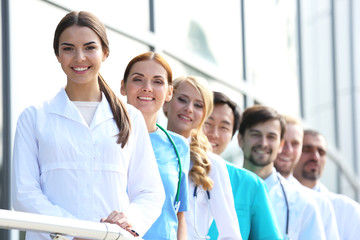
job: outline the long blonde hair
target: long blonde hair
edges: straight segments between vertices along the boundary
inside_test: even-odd
[[[196,185],[200,185],[206,190],[211,190],[213,186],[213,180],[208,176],[211,167],[211,163],[207,155],[207,151],[212,147],[203,131],[203,125],[205,121],[210,115],[213,109],[213,93],[210,89],[206,80],[200,77],[190,76],[182,76],[173,80],[174,93],[177,89],[182,83],[186,82],[192,85],[199,92],[203,99],[204,107],[204,113],[202,118],[197,128],[193,129],[190,134],[191,139],[190,146],[190,158],[193,164],[193,168],[189,171],[189,175],[191,179]]]

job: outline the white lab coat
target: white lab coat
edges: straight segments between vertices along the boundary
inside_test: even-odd
[[[328,190],[324,185],[319,182],[314,188],[314,190],[324,194],[329,198],[333,205],[337,222],[340,238],[342,240],[358,240],[360,237],[360,205],[356,202],[345,195],[333,193]]]
[[[208,200],[207,195],[201,186],[198,186],[197,195],[196,206],[194,209],[194,192],[195,186],[190,177],[189,180],[189,205],[188,210],[185,214],[185,216],[187,227],[188,239],[200,239],[196,233],[196,229],[200,235],[206,235],[213,220],[215,220],[219,234],[218,240],[225,239],[238,240],[242,239],[241,236],[237,217],[235,209],[231,185],[225,161],[219,156],[208,151],[208,156],[211,162],[211,169],[208,176],[213,180],[214,185],[210,193],[210,200]],[[194,212],[196,209],[196,228],[195,230],[194,217]],[[210,213],[208,210],[208,205],[210,208]],[[192,162],[190,168],[192,168]]]
[[[329,240],[340,240],[337,223],[336,221],[335,214],[333,207],[329,199],[325,196],[304,186],[292,175],[291,175],[286,179],[295,186],[298,187],[301,192],[307,195],[315,200],[318,206],[321,216],[325,232],[326,238]]]
[[[274,167],[271,175],[264,180],[268,188],[271,201],[278,219],[279,225],[284,238],[286,235],[286,213],[287,209],[284,194],[281,187],[280,180],[285,191],[289,206],[289,236],[291,240],[326,239],[320,213],[315,201],[301,194],[300,191],[291,184],[279,174],[276,171]]]
[[[133,229],[142,235],[147,231],[160,214],[165,197],[164,190],[145,123],[141,113],[129,104],[127,107],[131,121],[131,134],[127,145],[122,149],[120,145],[116,143],[118,130],[109,105],[104,94],[89,127],[74,104],[69,99],[63,88],[59,93],[51,100],[38,107],[30,107],[24,110],[18,120],[15,137],[13,160],[12,185],[12,203],[15,210],[20,211],[99,222],[101,218],[106,217],[114,210],[124,211],[133,224]],[[29,232],[26,239],[49,239],[49,235]]]

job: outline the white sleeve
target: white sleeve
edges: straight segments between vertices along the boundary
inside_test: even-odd
[[[130,204],[129,208],[125,212],[130,221],[133,225],[133,229],[142,237],[160,215],[165,198],[165,194],[163,185],[158,168],[156,160],[151,143],[147,128],[143,117],[139,111],[135,109],[132,109],[132,120],[131,124],[133,138],[131,144],[133,144],[130,159],[128,173],[128,192]]]
[[[76,218],[62,208],[56,205],[53,205],[43,193],[40,184],[40,168],[38,160],[38,143],[36,135],[36,114],[34,108],[27,108],[20,116],[17,124],[14,143],[13,156],[11,192],[12,196],[12,206],[16,211],[29,212],[39,214],[71,218]]]
[[[230,180],[225,161],[221,157],[211,153],[207,153],[211,161],[211,169],[209,175],[214,183],[213,189],[210,192],[210,204],[211,212],[214,218],[219,234],[218,239],[235,239],[237,240],[242,239],[241,236],[236,212],[235,210],[232,190]]]

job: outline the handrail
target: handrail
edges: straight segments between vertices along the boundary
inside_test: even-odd
[[[119,240],[126,240],[135,239],[131,234],[116,224],[104,223],[81,220],[59,217],[49,216],[37,214],[6,210],[0,209],[0,228],[11,229],[17,229],[27,231],[36,231],[52,233],[67,236],[72,236],[82,238],[112,240],[118,239]]]

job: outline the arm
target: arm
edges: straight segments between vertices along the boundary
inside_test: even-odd
[[[187,238],[187,231],[185,219],[185,215],[184,212],[178,212],[177,214],[178,222],[177,239],[180,240],[186,240]]]
[[[225,161],[221,157],[214,154],[209,153],[209,157],[211,161],[211,170],[209,175],[214,182],[214,186],[210,193],[211,196],[210,203],[211,212],[213,216],[217,226],[219,234],[219,239],[234,239],[238,240],[241,239],[240,231],[237,217],[234,205],[233,195],[229,175],[226,166]]]
[[[40,181],[40,172],[38,142],[36,134],[36,112],[34,108],[28,108],[20,116],[18,120],[15,136],[13,155],[12,178],[12,204],[15,210],[20,211],[61,217],[76,218],[65,210],[57,205],[52,204],[46,195],[44,195]]]

